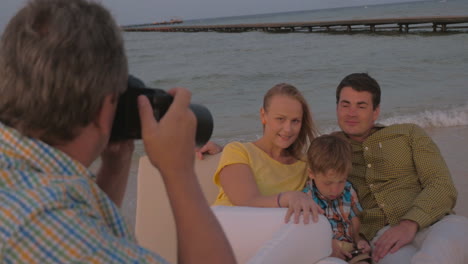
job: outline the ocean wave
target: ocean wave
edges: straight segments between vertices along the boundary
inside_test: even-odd
[[[412,123],[416,124],[424,128],[440,128],[458,126],[468,126],[468,102],[466,105],[453,107],[451,108],[440,110],[442,109],[434,110],[427,110],[409,114],[401,114],[385,117],[378,120],[377,119],[377,123],[382,124],[388,126],[393,124]],[[328,134],[340,130],[337,124],[324,126],[320,130],[320,134]]]
[[[428,110],[417,113],[404,115],[400,115],[384,118],[378,122],[387,125],[402,123],[413,123],[417,124],[422,127],[427,128],[449,127],[456,126],[464,126],[468,125],[468,103],[467,105],[441,110]]]

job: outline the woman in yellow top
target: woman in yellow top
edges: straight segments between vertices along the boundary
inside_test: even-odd
[[[233,142],[225,146],[217,169],[214,176],[215,183],[221,188],[214,205],[228,205],[258,207],[289,207],[285,218],[287,222],[294,213],[294,222],[298,224],[299,216],[303,211],[304,222],[308,224],[311,213],[315,223],[319,213],[324,213],[310,197],[301,192],[307,178],[307,167],[304,157],[308,144],[317,134],[308,105],[303,96],[294,86],[282,83],[271,88],[264,97],[263,106],[260,110],[261,121],[263,125],[263,136],[256,141],[247,143]]]

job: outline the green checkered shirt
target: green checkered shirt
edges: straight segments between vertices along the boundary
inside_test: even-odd
[[[352,160],[353,168],[348,180],[352,183],[358,194],[363,210],[360,216],[361,222],[361,233],[370,241],[377,232],[387,224],[396,225],[403,219],[413,220],[418,223],[420,229],[427,227],[440,219],[444,216],[453,212],[457,197],[457,192],[453,184],[449,170],[437,146],[421,127],[413,124],[399,124],[386,127],[377,125],[372,133],[363,143],[351,140],[353,152]]]

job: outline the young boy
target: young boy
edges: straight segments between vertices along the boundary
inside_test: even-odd
[[[314,200],[325,212],[324,214],[328,219],[332,227],[333,233],[332,247],[333,251],[331,256],[340,258],[349,261],[349,263],[370,263],[366,260],[370,260],[369,253],[371,249],[369,243],[359,235],[360,220],[357,216],[362,209],[358,201],[357,195],[352,186],[347,180],[348,173],[350,172],[352,166],[351,157],[351,145],[344,139],[330,135],[323,135],[313,140],[308,150],[307,157],[309,169],[309,179],[303,191],[311,196]]]

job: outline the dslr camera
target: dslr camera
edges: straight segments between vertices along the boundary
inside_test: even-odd
[[[155,119],[159,121],[164,115],[173,101],[173,96],[161,89],[147,87],[141,80],[129,74],[128,81],[128,88],[119,98],[111,135],[111,140],[114,141],[129,139],[141,139],[141,128],[137,102],[138,95],[145,95],[149,100],[152,106]],[[213,129],[213,119],[211,113],[205,106],[197,104],[190,104],[190,108],[194,113],[197,120],[197,124],[195,140],[197,146],[202,146],[210,139]]]

